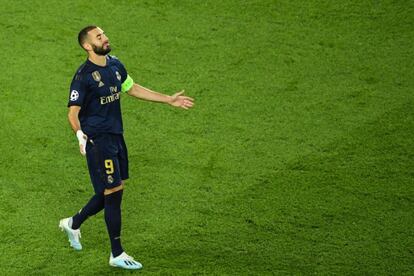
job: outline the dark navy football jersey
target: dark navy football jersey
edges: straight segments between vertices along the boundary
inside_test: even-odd
[[[122,83],[128,78],[127,71],[121,62],[117,58],[107,55],[107,64],[103,67],[95,64],[88,60],[80,66],[72,81],[70,88],[68,107],[75,105],[81,107],[79,115],[80,124],[83,132],[89,136],[93,136],[100,133],[104,133],[123,134],[123,125],[122,121],[120,100]]]

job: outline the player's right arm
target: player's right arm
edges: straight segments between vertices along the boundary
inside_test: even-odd
[[[69,122],[71,127],[75,134],[78,130],[82,130],[81,129],[79,118],[79,114],[81,107],[76,105],[71,105],[73,106],[69,106],[68,117]]]
[[[79,114],[81,107],[79,106],[73,105],[69,107],[68,115],[68,119],[71,127],[74,132],[75,132],[79,142],[80,153],[83,155],[87,154],[86,153],[87,134],[86,136],[81,129],[79,118]]]
[[[82,128],[80,126],[79,116],[79,112],[81,108],[81,107],[76,105],[72,105],[70,106],[69,107],[68,118],[70,126],[75,133]]]
[[[69,109],[68,114],[68,118],[70,125],[72,129],[76,134],[79,144],[81,154],[84,155],[86,154],[86,149],[87,135],[85,135],[81,129],[81,126],[79,118],[79,114],[84,101],[86,88],[80,70],[78,72],[74,77],[71,84],[68,105]]]

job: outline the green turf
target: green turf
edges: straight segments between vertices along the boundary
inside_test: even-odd
[[[2,275],[45,274],[53,275],[114,274],[122,272],[108,266],[109,244],[102,213],[82,225],[83,252],[73,252],[57,226],[60,218],[71,215],[84,205],[92,194],[85,162],[78,152],[76,140],[67,123],[66,106],[71,78],[85,57],[76,40],[78,30],[91,23],[101,26],[110,38],[114,54],[120,58],[136,81],[155,90],[170,93],[183,89],[197,101],[192,111],[177,110],[168,106],[137,101],[127,96],[122,99],[125,133],[130,155],[130,175],[123,201],[123,243],[126,250],[144,264],[143,274],[228,274],[324,274],[389,275],[414,274],[414,144],[414,58],[414,5],[412,1],[229,1],[8,1],[0,0],[0,33],[3,71],[0,75],[0,238],[0,266]]]

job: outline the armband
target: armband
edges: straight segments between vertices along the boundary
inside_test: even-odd
[[[121,88],[121,90],[122,92],[126,92],[130,90],[134,83],[133,79],[128,75],[127,76],[126,80],[122,83]]]

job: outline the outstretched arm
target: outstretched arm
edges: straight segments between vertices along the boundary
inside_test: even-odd
[[[166,103],[176,107],[180,107],[184,109],[190,109],[193,105],[193,99],[187,96],[183,96],[184,90],[177,93],[171,96],[156,92],[135,83],[127,93],[130,95],[143,100],[164,103]]]

